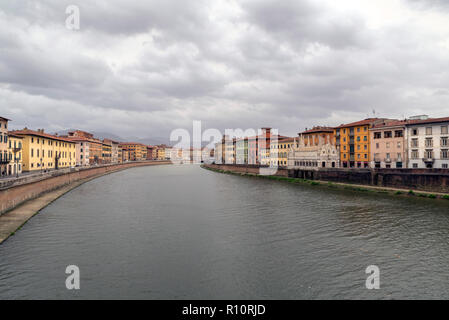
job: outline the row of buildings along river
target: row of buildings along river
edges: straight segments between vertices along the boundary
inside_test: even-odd
[[[78,130],[71,132],[64,136],[46,133],[44,129],[32,130],[26,128],[22,130],[8,131],[8,125],[9,119],[0,116],[0,170],[1,176],[16,176],[24,172],[47,171],[79,166],[88,166],[104,164],[117,164],[130,161],[159,160],[169,160],[173,152],[171,147],[164,145],[153,146],[135,142],[121,142],[108,139],[96,139],[93,134]]]
[[[295,137],[290,137],[274,134],[270,128],[262,128],[257,136],[237,137],[224,136],[215,146],[215,163],[220,164],[260,165],[284,167],[291,169],[346,168],[413,168],[417,169],[434,168],[447,169],[449,165],[449,135],[448,131],[449,117],[441,118],[431,118],[426,115],[421,115],[402,120],[382,118],[370,118],[334,127],[318,126],[300,133]]]

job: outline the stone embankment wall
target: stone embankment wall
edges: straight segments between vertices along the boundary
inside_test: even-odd
[[[39,174],[40,173],[23,176],[17,179],[0,180],[0,215],[14,208],[27,200],[33,199],[47,192],[51,191],[79,180],[91,178],[113,172],[133,167],[154,165],[167,164],[171,164],[171,161],[142,161],[140,162],[130,162],[122,164],[107,165],[94,167],[66,169]]]
[[[270,175],[288,177],[288,173],[289,173],[287,169],[282,169],[280,168],[275,171],[265,166],[251,165],[239,165],[223,164],[217,165],[219,164],[208,164],[204,166],[214,169],[228,171],[245,174],[259,174],[264,171],[262,170],[267,170],[267,173],[273,173]]]
[[[412,190],[442,193],[449,193],[449,169],[343,169],[345,168],[334,169],[330,169],[308,170],[295,170],[279,169],[275,175],[312,180],[329,181],[334,182],[355,184],[379,187],[383,187]],[[253,165],[249,166],[243,165],[210,165],[211,168],[243,173],[259,174],[259,167]]]

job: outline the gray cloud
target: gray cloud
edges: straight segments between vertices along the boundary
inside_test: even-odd
[[[190,128],[192,120],[203,120],[204,127],[229,128],[279,127],[281,133],[294,135],[302,128],[317,125],[334,125],[366,117],[375,109],[378,115],[397,117],[419,113],[430,113],[435,116],[448,114],[449,60],[449,27],[435,28],[436,21],[447,19],[449,12],[432,10],[435,19],[422,17],[419,12],[445,3],[437,1],[402,1],[399,8],[409,15],[408,19],[394,21],[390,19],[379,20],[374,14],[341,2],[336,8],[331,1],[220,0],[216,1],[97,1],[23,0],[0,3],[0,114],[14,120],[12,126],[46,127],[49,131],[76,127],[85,130],[105,131],[124,136],[168,136],[171,130],[178,127]],[[80,5],[81,13],[81,31],[71,31],[65,28],[65,9],[68,4]]]

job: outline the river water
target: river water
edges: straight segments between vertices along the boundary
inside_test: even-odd
[[[263,179],[222,174],[204,170],[197,166],[159,166],[134,168],[95,179],[73,190],[49,205],[0,246],[0,299],[218,299],[348,299],[449,298],[449,201],[391,196],[374,193],[353,192],[318,186],[305,186]],[[65,269],[70,264],[80,268],[81,290],[67,290]],[[380,290],[367,290],[365,269],[371,265],[379,266],[380,273]]]

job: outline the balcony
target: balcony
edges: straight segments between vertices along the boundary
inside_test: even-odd
[[[7,157],[7,159],[1,158],[0,161],[0,165],[4,165],[10,163],[10,161]]]
[[[422,158],[423,162],[428,163],[434,163],[435,159],[432,157],[424,157],[426,158]]]

